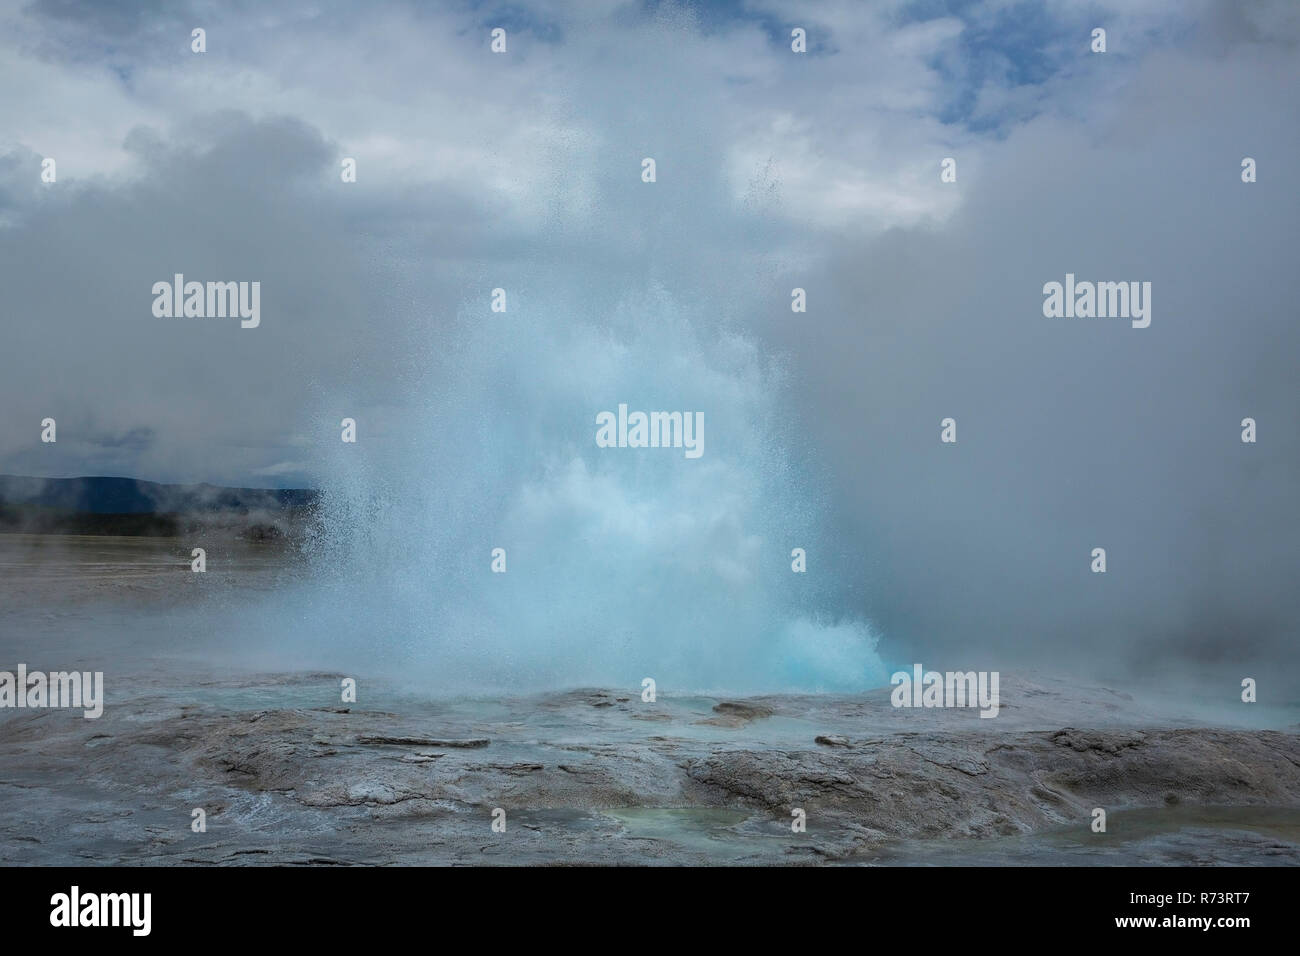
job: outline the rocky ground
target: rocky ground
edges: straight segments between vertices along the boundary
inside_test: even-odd
[[[1002,670],[1000,713],[992,720],[965,709],[894,709],[886,687],[858,696],[781,696],[737,699],[666,695],[643,703],[639,687],[475,700],[439,700],[360,674],[357,703],[342,703],[338,673],[300,673],[234,646],[199,603],[216,585],[235,626],[252,596],[271,592],[293,565],[277,547],[211,542],[212,571],[190,574],[188,551],[173,540],[0,534],[0,668],[105,670],[104,716],[88,721],[77,711],[0,709],[0,862],[24,864],[734,864],[1300,863],[1300,727],[1295,710],[1237,702],[1235,684],[1211,688],[1212,707],[1186,688],[1136,683],[1127,691],[1056,676]],[[1097,807],[1108,813],[1105,834],[1090,828]],[[791,831],[796,808],[806,813],[806,832]],[[191,829],[195,809],[205,811],[206,832]],[[505,833],[491,828],[497,809],[504,811]]]
[[[636,693],[590,690],[517,699],[434,703],[393,695],[372,704],[340,705],[337,677],[319,674],[198,680],[190,690],[150,688],[114,701],[97,721],[64,711],[8,711],[0,721],[0,853],[6,863],[436,864],[1213,863],[1300,864],[1300,733],[1157,725],[1134,699],[1102,689],[1004,678],[1001,715],[981,721],[972,710],[894,710],[885,691],[856,697],[666,698],[647,704]],[[1089,828],[1096,806],[1108,811],[1106,834]],[[206,813],[206,833],[190,829],[195,807]],[[806,833],[790,829],[796,807],[806,812]],[[505,833],[492,831],[493,811],[505,811]]]

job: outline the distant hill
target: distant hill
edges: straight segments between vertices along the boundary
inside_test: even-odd
[[[224,526],[251,537],[277,537],[289,532],[292,526],[306,519],[320,496],[316,490],[232,488],[204,484],[186,485],[164,484],[121,477],[38,478],[0,475],[0,531],[14,532],[149,535],[176,535],[196,526]]]

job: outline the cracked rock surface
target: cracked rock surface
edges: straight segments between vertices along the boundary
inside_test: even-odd
[[[0,855],[6,863],[296,864],[1045,863],[1300,863],[1300,738],[1295,729],[1215,728],[1155,717],[1126,695],[1058,680],[1003,677],[1002,713],[990,721],[973,711],[893,709],[886,689],[858,696],[769,696],[744,700],[662,696],[653,704],[625,691],[590,689],[510,699],[434,701],[394,693],[340,706],[337,675],[259,673],[240,678],[140,681],[110,699],[101,718],[87,721],[77,711],[11,710],[0,713]],[[1108,813],[1107,833],[1091,832],[1093,809]],[[807,832],[791,832],[794,809],[806,811]],[[195,808],[206,813],[206,833],[190,828]],[[496,809],[505,810],[506,832],[491,829]]]

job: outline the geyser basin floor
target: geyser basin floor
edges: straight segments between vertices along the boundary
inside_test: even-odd
[[[635,694],[596,690],[487,701],[427,702],[395,694],[369,708],[336,706],[338,680],[324,675],[267,675],[236,679],[156,682],[114,700],[98,721],[59,712],[7,711],[0,719],[0,841],[4,862],[400,864],[933,863],[1300,863],[1300,736],[1292,732],[1135,726],[1141,709],[1124,710],[1102,692],[1071,694],[1066,685],[1006,683],[999,730],[967,714],[901,712],[889,707],[886,692],[872,697],[766,697],[715,713],[709,698],[665,699],[646,705]],[[1093,806],[1108,808],[1109,833],[1092,835],[1088,826]],[[790,832],[793,807],[807,810],[807,833]],[[207,833],[191,832],[191,810],[207,813]],[[492,833],[492,810],[506,810],[507,833]],[[1094,725],[1092,730],[1059,730],[1059,723]]]
[[[1265,705],[1214,704],[1177,686],[1109,688],[1076,680],[1003,673],[1000,716],[982,721],[974,710],[895,710],[887,687],[854,696],[767,696],[717,710],[718,698],[667,695],[643,705],[636,687],[478,700],[431,700],[429,693],[403,693],[359,672],[360,703],[343,712],[337,673],[317,671],[311,632],[286,621],[285,640],[254,656],[238,633],[217,629],[208,610],[230,608],[237,624],[299,569],[281,547],[209,541],[210,571],[192,575],[182,543],[0,534],[0,667],[103,670],[107,697],[102,718],[86,721],[77,712],[0,710],[0,861],[11,863],[585,864],[1300,863],[1300,740],[1296,714]],[[1091,810],[1108,809],[1108,834],[1090,833]],[[790,832],[793,807],[807,810],[807,833]],[[492,809],[507,811],[507,833],[491,832]],[[207,833],[190,831],[195,808],[207,813]],[[485,740],[485,747],[433,744]],[[357,618],[358,640],[370,622]]]

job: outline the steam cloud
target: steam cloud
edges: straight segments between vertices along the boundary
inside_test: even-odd
[[[472,11],[326,9],[292,27],[310,57],[283,61],[281,27],[237,14],[205,17],[213,48],[201,64],[180,57],[193,13],[177,7],[178,60],[148,61],[128,6],[11,3],[0,15],[0,79],[13,78],[0,117],[0,272],[4,293],[0,473],[39,475],[124,474],[161,481],[322,487],[329,519],[311,581],[241,627],[282,627],[326,651],[379,646],[448,683],[638,679],[665,667],[691,686],[856,688],[889,668],[913,661],[1006,672],[1016,661],[1154,676],[1231,663],[1295,688],[1300,456],[1294,390],[1297,195],[1290,168],[1300,149],[1295,95],[1300,33],[1292,5],[1202,2],[1051,11],[1026,34],[1010,10],[976,8],[936,18],[911,6],[807,10],[809,36],[830,38],[796,61],[759,6],[715,19],[674,6],[605,18],[575,8],[511,24],[511,67],[485,72],[483,48],[435,40],[487,28]],[[594,448],[593,413],[618,403],[705,411],[710,445],[701,461]],[[149,285],[175,272],[262,280],[262,323],[255,331],[152,317]],[[1150,328],[1042,317],[1041,284],[1069,273],[1150,280],[1161,305]],[[1088,57],[1084,40],[1099,19],[1110,28],[1112,53]],[[361,423],[358,446],[340,447],[336,424],[347,415]],[[60,159],[58,186],[38,189],[41,155]],[[1259,160],[1260,182],[1244,186],[1235,172],[1243,155]],[[338,183],[339,157],[361,156],[357,184]],[[36,422],[59,418],[59,445],[39,445]],[[790,574],[789,550],[808,548],[810,574]],[[511,311],[488,313],[488,290],[506,287]],[[1236,440],[1243,416],[1260,422],[1257,446]],[[1108,548],[1109,573],[1086,572],[1094,546]],[[940,445],[939,420],[958,419],[959,444]],[[491,576],[487,554],[506,547],[510,571]],[[959,181],[941,185],[938,162],[956,155]],[[658,183],[639,182],[640,158],[658,159]],[[808,289],[808,314],[789,312],[794,286]],[[222,110],[194,115],[196,89]],[[363,58],[383,38],[383,69]]]

